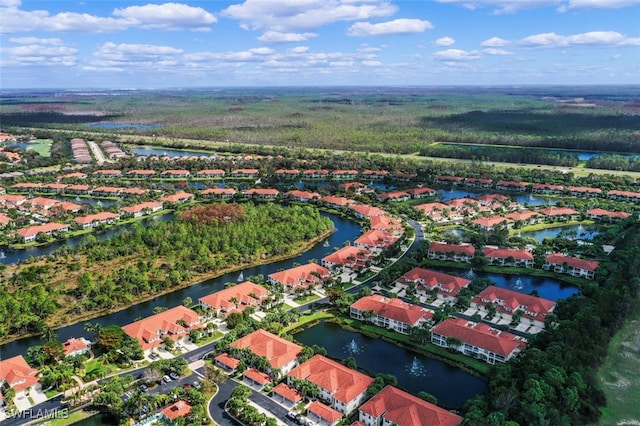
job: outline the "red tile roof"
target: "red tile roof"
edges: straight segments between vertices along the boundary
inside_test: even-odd
[[[331,424],[335,423],[342,418],[342,414],[339,412],[325,405],[318,401],[313,401],[307,408],[308,411],[314,414],[323,419]]]
[[[235,341],[230,344],[231,347],[236,348],[248,349],[253,353],[261,357],[265,357],[273,368],[281,368],[295,360],[302,350],[301,346],[282,338],[262,329],[259,329],[250,334]]]
[[[365,392],[374,379],[357,371],[351,369],[339,363],[321,355],[316,355],[291,371],[288,376],[299,379],[308,381],[317,385],[323,389],[331,392],[335,399],[346,404]]]
[[[547,256],[546,261],[553,264],[562,265],[565,263],[571,267],[588,271],[595,271],[599,265],[599,261],[592,261],[565,255],[563,254],[555,253]]]
[[[160,199],[162,200],[160,201],[174,202],[178,202],[186,200],[194,197],[194,195],[190,193],[184,192],[178,192],[178,193],[170,195],[166,195]]]
[[[517,260],[533,260],[533,255],[529,251],[522,249],[496,248],[490,247],[484,247],[483,251],[486,257],[499,258],[505,258],[512,257]]]
[[[405,302],[401,299],[397,298],[390,299],[380,295],[364,296],[352,304],[351,307],[362,312],[369,311],[373,311],[376,315],[387,318],[410,325],[415,325],[422,320],[429,320],[434,313],[423,307]]]
[[[131,337],[139,340],[144,351],[145,350],[162,344],[162,338],[166,336],[175,340],[180,337],[187,334],[189,329],[198,328],[202,327],[199,314],[181,305],[126,325],[122,327],[123,331]],[[179,320],[184,320],[188,325],[186,328],[178,324]]]
[[[288,386],[284,383],[281,383],[272,389],[274,393],[280,395],[289,401],[294,402],[292,403],[297,403],[303,399],[303,395],[295,389]]]
[[[320,198],[320,194],[313,192],[297,190],[292,190],[285,193],[286,196],[294,198],[312,200],[310,199],[316,198]]]
[[[310,263],[291,268],[268,275],[269,278],[286,286],[296,287],[299,286],[307,286],[313,283],[317,283],[330,276],[331,272],[326,268],[315,263]]]
[[[499,224],[504,223],[511,222],[507,218],[500,216],[491,216],[493,217],[488,217],[478,218],[473,220],[473,223],[479,226],[489,228],[489,227],[493,227]]]
[[[370,247],[388,247],[394,243],[397,239],[394,235],[386,231],[373,229],[366,232],[354,241],[354,244],[359,244],[364,245]]]
[[[234,195],[236,192],[236,190],[232,188],[209,188],[202,191],[201,194],[204,195],[214,194],[215,195]]]
[[[403,229],[402,222],[397,219],[393,218],[394,217],[383,215],[385,216],[376,216],[369,219],[371,229],[375,229],[384,230],[391,232],[401,230]]]
[[[617,218],[624,219],[630,217],[631,215],[630,213],[614,211],[611,211],[599,208],[594,208],[587,211],[587,214],[601,217],[604,216],[608,216],[612,218]]]
[[[460,424],[463,418],[455,414],[408,393],[389,385],[363,405],[359,410],[375,418],[383,417],[388,421],[399,426],[455,426]]]
[[[16,233],[24,238],[29,236],[36,235],[41,232],[46,233],[62,230],[68,229],[68,225],[52,222],[41,225],[37,225],[17,230]]]
[[[523,210],[525,211],[516,212],[512,212],[507,214],[506,217],[515,221],[519,220],[524,221],[530,220],[530,219],[540,215],[540,214],[534,211],[528,210]]]
[[[544,321],[545,317],[554,309],[556,302],[538,297],[495,286],[489,286],[472,299],[473,303],[484,305],[488,303],[494,303],[498,309],[509,313],[513,313],[517,310],[523,311],[523,316]]]
[[[569,186],[568,190],[571,192],[588,192],[601,194],[602,192],[603,191],[599,188],[585,187],[579,186]]]
[[[162,202],[146,202],[126,207],[122,207],[120,210],[127,213],[131,213],[131,214],[143,211],[146,209],[150,210],[161,209],[162,207]]]
[[[153,170],[143,170],[137,169],[139,170],[131,170],[127,172],[127,175],[135,175],[150,176],[155,174],[156,172]]]
[[[279,193],[280,192],[276,189],[266,188],[253,188],[248,190],[243,194],[250,196],[256,195],[265,196],[270,196],[274,197],[278,195]]]
[[[76,351],[81,350],[88,350],[90,346],[90,342],[83,338],[70,338],[63,343],[63,350],[66,356]]]
[[[453,252],[459,254],[474,255],[475,251],[475,246],[468,244],[450,244],[438,242],[432,242],[429,246],[429,251],[433,252],[446,253]]]
[[[358,213],[362,216],[369,218],[377,216],[382,216],[387,214],[385,211],[377,207],[372,206],[363,204],[354,205],[350,206],[351,210],[352,210]]]
[[[99,213],[75,218],[75,222],[79,224],[88,224],[97,221],[117,220],[119,217],[117,214],[109,212],[103,212]]]
[[[268,296],[268,289],[248,281],[247,281],[199,298],[199,302],[215,310],[224,309],[225,311],[234,310],[243,310],[246,306],[259,304],[262,299]],[[232,302],[231,299],[236,299],[238,305]]]
[[[271,382],[271,377],[267,374],[253,368],[248,368],[243,374],[243,376],[249,378],[254,382],[259,384],[263,386]]]
[[[419,283],[429,289],[440,288],[448,295],[456,296],[462,288],[468,286],[471,281],[467,279],[427,269],[416,267],[403,275],[398,281],[403,284],[412,283]]]
[[[204,175],[225,176],[225,171],[221,169],[205,169],[197,172],[197,175],[201,176]]]
[[[353,246],[345,246],[334,252],[326,256],[322,260],[325,262],[336,264],[352,264],[358,261],[365,261],[368,257],[370,253],[367,249]],[[350,259],[352,257],[355,259]]]
[[[348,199],[344,197],[328,196],[324,196],[326,197],[322,197],[320,201],[321,201],[328,204],[339,206],[346,206],[349,204],[355,202],[352,200]]]
[[[0,361],[0,381],[5,380],[10,388],[11,387],[17,392],[24,390],[37,383],[39,380],[37,376],[38,370],[31,368],[26,362],[22,355],[19,355],[14,357]]]
[[[539,212],[547,216],[551,216],[572,215],[577,215],[580,213],[570,208],[562,207],[550,207],[548,208],[540,209]]]
[[[184,400],[180,400],[162,410],[161,412],[164,416],[170,420],[174,420],[178,417],[184,417],[188,415],[192,407]]]
[[[235,370],[241,364],[240,360],[231,356],[226,353],[224,353],[215,357],[215,361],[224,365],[233,370]]]
[[[481,348],[506,358],[510,356],[515,350],[526,348],[526,343],[519,337],[513,334],[493,328],[484,323],[477,323],[461,318],[449,318],[433,328],[432,333],[438,334],[447,337],[459,338],[462,342]]]

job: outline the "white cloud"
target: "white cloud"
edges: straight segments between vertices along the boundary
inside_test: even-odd
[[[379,61],[365,60],[367,61],[361,61],[362,65],[370,67],[376,67],[384,65]]]
[[[15,8],[19,6],[20,6],[21,2],[20,0],[0,0],[0,7]]]
[[[364,44],[359,48],[358,49],[359,52],[370,53],[375,53],[380,52],[383,50],[381,48],[377,47],[375,47]]]
[[[365,20],[390,16],[397,11],[397,7],[386,0],[246,0],[242,3],[230,6],[222,12],[223,16],[240,21],[242,28],[256,30],[264,29],[280,32],[294,32],[298,30],[306,30],[318,28],[324,25],[341,21],[352,21]]]
[[[566,36],[559,35],[555,33],[545,33],[537,34],[526,37],[518,42],[522,46],[532,48],[553,48],[564,47],[587,46],[623,46],[627,45],[636,46],[640,46],[640,38],[628,38],[617,32],[613,31],[593,31],[584,33]]]
[[[318,34],[309,32],[301,33],[287,33],[275,31],[267,31],[257,39],[262,42],[269,43],[280,43],[297,42],[306,41],[310,38],[319,36]]]
[[[489,55],[509,55],[513,54],[513,53],[504,49],[494,48],[485,48],[484,50],[483,48],[483,52]]]
[[[448,50],[439,51],[434,53],[433,56],[435,59],[447,61],[464,61],[475,60],[480,58],[480,54],[476,51],[466,51],[458,49],[446,49]]]
[[[134,26],[146,29],[209,29],[209,26],[217,22],[216,17],[202,8],[189,6],[184,4],[174,3],[166,3],[162,4],[149,4],[142,6],[132,6],[124,8],[117,8],[113,11],[113,15],[121,17],[133,23]]]
[[[481,46],[486,47],[503,47],[511,43],[507,40],[497,37],[493,37],[491,38],[486,40],[481,43]]]
[[[565,12],[572,9],[591,8],[620,8],[634,6],[640,4],[640,0],[436,0],[441,3],[457,4],[469,9],[474,9],[486,7],[493,8],[495,13],[514,13],[522,10],[539,8],[551,6],[557,6],[560,12]]]
[[[108,67],[130,69],[145,69],[145,68],[157,70],[167,68],[178,64],[176,57],[184,52],[182,49],[178,49],[170,46],[139,44],[118,44],[111,42],[106,42],[93,53],[93,59],[89,66],[100,67]]]
[[[435,40],[434,44],[438,46],[445,47],[455,44],[455,39],[452,38],[447,36],[448,37],[442,37]]]
[[[307,46],[298,46],[294,48],[288,50],[289,53],[296,54],[300,54],[305,53],[309,51],[309,47]]]
[[[64,12],[52,15],[46,10],[22,10],[18,8],[19,2],[10,2],[13,6],[1,8],[3,24],[0,28],[1,33],[10,33],[36,31],[66,32],[103,33],[122,31],[130,28],[155,29],[181,29],[204,30],[217,21],[215,17],[203,9],[176,3],[168,3],[156,5],[134,6],[121,9],[115,9],[113,13],[115,17],[106,17],[96,16],[84,13]]]
[[[61,39],[57,38],[49,38],[47,39],[35,37],[13,37],[9,39],[10,42],[18,44],[30,44],[53,45],[62,45],[63,43]]]
[[[373,24],[366,22],[359,22],[352,25],[347,31],[347,35],[360,37],[365,36],[379,36],[421,33],[433,27],[429,21],[416,19],[397,19],[392,21],[384,22]]]
[[[564,12],[570,10],[574,9],[589,8],[608,8],[610,9],[627,7],[636,5],[640,5],[640,0],[568,0],[568,4],[560,7],[559,10]]]

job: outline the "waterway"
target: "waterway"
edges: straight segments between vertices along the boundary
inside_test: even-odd
[[[223,289],[226,283],[231,282],[236,283],[240,272],[234,272],[181,289],[175,291],[135,305],[120,311],[102,316],[92,320],[93,323],[99,323],[104,326],[113,325],[124,325],[134,321],[135,319],[152,315],[154,307],[160,306],[170,308],[181,304],[186,297],[190,297],[195,301],[204,296]],[[362,234],[362,227],[354,221],[332,214],[322,212],[323,216],[328,217],[333,221],[336,231],[327,238],[329,244],[325,248],[324,239],[307,251],[293,258],[264,265],[248,268],[242,271],[245,280],[254,275],[262,275],[266,276],[281,269],[291,268],[294,263],[304,264],[313,259],[319,260],[334,251],[336,247],[342,247],[345,241],[353,241]],[[40,345],[44,342],[38,337],[28,337],[4,344],[0,348],[0,352],[4,358],[26,353],[29,346]],[[83,328],[84,322],[63,327],[57,330],[58,340],[64,341],[71,337],[87,336]]]
[[[209,153],[205,152],[197,151],[180,150],[161,147],[156,147],[146,146],[144,147],[140,147],[132,148],[131,151],[134,155],[145,156],[156,156],[179,157],[193,156],[204,157],[217,157],[218,155],[213,152]]]
[[[451,188],[453,189],[440,189],[436,190],[439,200],[444,201],[449,201],[453,199],[464,198],[466,197],[473,198],[483,195],[490,194],[496,192],[486,189],[482,190],[482,189],[475,190],[463,188],[463,189]],[[547,205],[556,205],[557,199],[548,197],[536,196],[530,193],[511,193],[507,196],[512,200],[524,205],[536,206]]]
[[[110,228],[88,234],[81,235],[54,242],[43,246],[37,246],[19,250],[8,248],[0,251],[0,262],[7,265],[16,263],[20,261],[25,260],[31,257],[39,257],[47,255],[62,247],[67,247],[74,248],[83,242],[88,235],[92,235],[101,241],[113,238],[113,236],[132,228],[133,224],[128,224],[122,226]],[[146,226],[153,221],[167,221],[174,217],[172,212],[168,214],[143,219],[136,223]]]
[[[546,238],[555,238],[559,236],[562,236],[579,240],[590,240],[600,233],[596,227],[590,226],[586,227],[579,225],[569,225],[560,227],[548,228],[536,231],[524,232],[520,234],[523,237],[533,238],[540,242],[541,242]]]
[[[413,394],[417,394],[422,391],[428,392],[437,398],[438,404],[449,408],[460,409],[466,401],[476,396],[487,392],[487,384],[485,380],[463,371],[442,361],[433,359],[377,338],[371,338],[359,333],[342,329],[336,323],[323,322],[294,335],[295,340],[309,346],[316,344],[325,348],[330,357],[340,359],[352,357],[356,360],[357,366],[373,374],[381,373],[394,375],[398,381],[398,386]]]

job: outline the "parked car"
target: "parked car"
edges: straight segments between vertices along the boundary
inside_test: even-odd
[[[148,386],[144,384],[142,384],[138,387],[141,392],[143,392],[143,393],[148,391]]]
[[[165,375],[162,380],[163,382],[168,383],[172,381],[172,379],[167,375]]]
[[[195,380],[192,384],[194,388],[199,389],[201,388],[201,385],[199,381],[197,380]]]
[[[170,373],[169,374],[170,378],[174,380],[179,380],[180,378],[180,377],[177,373],[173,372],[172,372]]]

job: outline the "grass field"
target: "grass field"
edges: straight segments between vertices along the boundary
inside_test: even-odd
[[[29,144],[29,149],[34,151],[41,156],[49,157],[51,152],[52,139],[38,139]]]
[[[609,354],[599,372],[598,377],[607,397],[607,406],[604,410],[599,425],[604,426],[618,425],[623,426],[640,425],[640,306],[638,306],[634,314],[626,323],[622,330],[615,335],[609,346]]]

